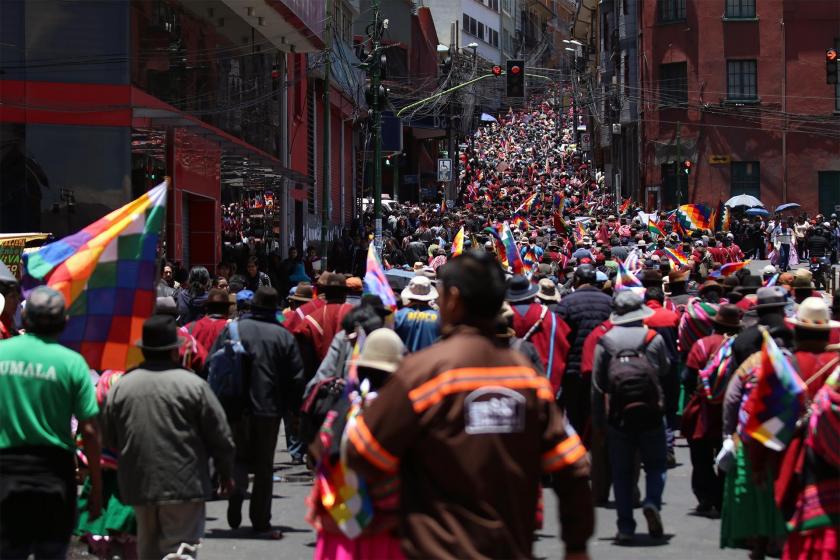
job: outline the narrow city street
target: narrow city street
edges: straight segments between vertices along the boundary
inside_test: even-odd
[[[668,471],[662,514],[666,537],[661,541],[654,541],[643,535],[632,547],[614,545],[615,527],[615,510],[611,507],[597,509],[596,532],[589,544],[592,560],[648,560],[666,559],[695,560],[746,558],[746,551],[719,549],[719,521],[693,514],[696,501],[690,490],[690,462],[684,440],[679,440],[677,448],[677,467]],[[226,521],[226,501],[208,502],[206,534],[200,552],[200,560],[259,559],[281,558],[285,560],[307,560],[312,558],[315,544],[315,533],[304,518],[307,507],[305,501],[311,490],[311,478],[305,468],[290,465],[288,453],[277,451],[275,462],[274,500],[272,506],[272,522],[283,530],[284,538],[278,542],[253,538],[247,524],[247,500],[243,508],[243,527],[237,530],[230,530]],[[563,548],[559,536],[556,502],[552,490],[544,490],[545,508],[545,527],[537,532],[534,553],[537,558],[562,558]],[[645,532],[645,521],[638,508],[635,514],[640,534]]]

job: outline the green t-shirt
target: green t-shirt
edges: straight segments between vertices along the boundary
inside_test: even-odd
[[[29,334],[0,341],[0,449],[31,445],[56,446],[72,451],[74,446],[71,430],[71,416],[87,421],[98,413],[94,387],[87,364],[81,355],[52,340]]]

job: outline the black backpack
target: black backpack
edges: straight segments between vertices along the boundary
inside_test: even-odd
[[[657,335],[656,331],[648,329],[641,344],[636,349],[623,349],[612,353],[608,373],[609,417],[611,424],[620,428],[633,429],[653,428],[661,423],[664,410],[664,398],[657,371],[646,356],[646,348]]]

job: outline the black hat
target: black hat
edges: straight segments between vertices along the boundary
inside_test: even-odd
[[[256,291],[251,302],[252,309],[258,309],[272,311],[272,312],[277,310],[279,306],[279,297],[277,292],[274,288],[263,286]]]
[[[524,301],[534,298],[539,290],[539,286],[531,283],[529,279],[521,274],[513,277],[509,281],[505,297],[506,301],[513,303]]]
[[[153,315],[144,322],[142,332],[142,339],[135,344],[143,350],[158,351],[163,351],[170,350],[180,347],[177,331],[175,319],[172,315]]]
[[[651,268],[643,270],[641,277],[641,282],[644,287],[662,287],[663,280],[662,279],[662,273],[658,270]]]
[[[746,295],[750,294],[754,294],[763,286],[762,278],[758,276],[750,274],[742,277],[741,281],[741,285],[734,289],[740,293]]]
[[[574,274],[575,281],[579,283],[585,283],[592,284],[596,282],[596,271],[595,267],[590,264],[583,264],[578,266]]]

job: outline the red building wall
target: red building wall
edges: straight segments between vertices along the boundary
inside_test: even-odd
[[[728,156],[733,161],[760,161],[761,199],[768,208],[785,201],[799,202],[810,214],[818,211],[818,171],[840,171],[840,140],[823,135],[828,131],[836,132],[840,120],[834,115],[834,88],[825,83],[824,52],[840,34],[840,8],[835,0],[814,0],[807,2],[787,0],[763,0],[757,3],[757,20],[724,21],[725,2],[686,0],[686,18],[683,22],[664,24],[657,22],[657,0],[644,0],[641,5],[642,91],[643,182],[647,185],[661,184],[661,170],[654,157],[663,144],[674,144],[678,122],[683,143],[696,141],[695,166],[689,180],[688,201],[713,204],[730,197],[730,164],[710,164],[711,155]],[[735,107],[725,103],[727,94],[727,59],[755,59],[757,63],[757,84],[758,104]],[[658,102],[659,64],[687,62],[688,105],[681,108],[660,108]],[[787,122],[786,146],[787,157],[783,159],[783,131]]]
[[[167,230],[168,256],[175,260],[184,261],[188,255],[190,266],[206,266],[212,273],[221,258],[221,215],[218,204],[220,199],[221,149],[218,143],[178,127],[170,132],[168,146],[173,188],[168,199]],[[184,222],[188,214],[188,223]]]

